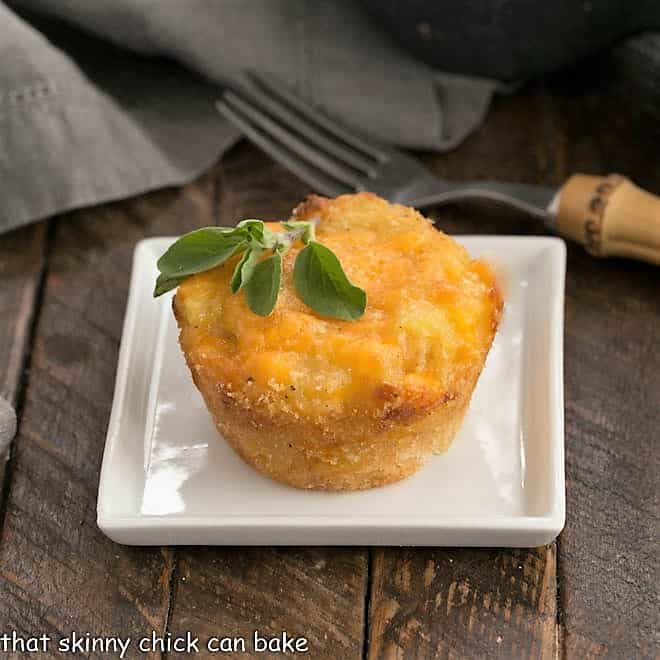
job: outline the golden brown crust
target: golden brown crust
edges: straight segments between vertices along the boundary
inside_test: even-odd
[[[359,490],[396,482],[416,472],[432,454],[445,452],[459,428],[470,401],[451,401],[426,416],[406,425],[398,423],[387,424],[385,420],[354,419],[342,421],[333,428],[316,425],[304,420],[283,419],[261,414],[253,408],[243,405],[224,390],[204,368],[192,367],[193,380],[200,391],[220,433],[246,462],[267,476],[298,488],[329,490]],[[398,422],[412,420],[399,417]]]
[[[311,219],[319,215],[324,207],[331,201],[328,198],[319,196],[314,194],[310,194],[293,210],[292,217],[302,221]]]
[[[283,284],[275,312],[267,320],[248,312],[242,294],[231,296],[228,283],[234,261],[185,281],[179,288],[173,305],[180,331],[180,343],[195,382],[221,433],[245,460],[269,476],[301,488],[346,489],[366,488],[396,481],[416,471],[431,454],[446,450],[461,422],[499,322],[503,301],[489,266],[470,259],[465,250],[410,208],[390,204],[368,192],[330,200],[311,195],[294,210],[295,219],[318,219],[317,237],[337,253],[349,277],[368,291],[368,310],[358,322],[347,322],[321,318],[300,302],[292,288],[291,273],[298,245],[284,257]]]

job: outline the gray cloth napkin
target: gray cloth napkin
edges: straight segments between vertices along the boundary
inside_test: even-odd
[[[9,456],[9,449],[17,428],[17,423],[15,411],[9,402],[0,395],[0,476],[2,473],[2,466]]]
[[[22,0],[0,5],[0,232],[68,209],[129,196],[158,187],[188,182],[209,167],[240,135],[216,112],[212,101],[248,68],[274,75],[329,114],[380,140],[407,147],[446,150],[458,144],[481,122],[497,84],[493,81],[439,73],[407,54],[351,0],[223,0]]]

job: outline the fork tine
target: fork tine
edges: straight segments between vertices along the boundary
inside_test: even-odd
[[[318,192],[333,197],[350,192],[349,188],[327,176],[322,172],[304,162],[300,158],[277,142],[253,124],[245,117],[225,102],[221,100],[216,102],[217,109],[243,132],[247,138],[273,157],[277,161],[282,163],[302,180],[314,188]]]
[[[326,129],[315,124],[305,115],[293,108],[279,97],[274,95],[269,87],[265,86],[261,81],[247,77],[247,83],[243,83],[238,91],[249,101],[275,118],[291,131],[297,133],[323,151],[333,155],[344,163],[370,177],[375,176],[375,169],[379,163],[376,159],[365,155],[327,131]]]
[[[361,175],[327,155],[322,153],[308,144],[302,139],[278,123],[259,108],[253,105],[232,91],[226,91],[222,97],[226,105],[238,112],[274,140],[280,143],[303,159],[337,180],[352,188],[361,187],[361,183],[365,177]]]
[[[288,149],[330,176],[353,188],[361,187],[361,183],[366,177],[357,173],[328,155],[322,153],[308,144],[302,139],[277,122],[259,108],[232,91],[227,91],[222,96],[225,103],[231,108],[239,112],[273,139],[282,144]]]
[[[327,132],[335,136],[354,149],[381,162],[388,159],[386,151],[381,147],[368,141],[339,124],[325,116],[312,106],[303,101],[289,90],[273,76],[267,76],[250,71],[246,74],[261,87],[306,117],[311,123],[321,127]]]

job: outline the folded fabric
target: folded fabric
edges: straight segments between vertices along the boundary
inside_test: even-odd
[[[14,409],[7,400],[0,396],[0,474],[2,471],[3,463],[7,461],[9,456],[9,448],[16,432],[16,415]]]
[[[497,84],[493,81],[439,73],[406,53],[351,0],[314,3],[303,0],[174,0],[162,1],[115,0],[111,3],[100,0],[20,0],[0,8],[0,232],[75,207],[126,197],[154,188],[182,183],[196,177],[239,137],[238,132],[216,113],[213,103],[221,90],[249,68],[273,75],[331,115],[380,140],[407,147],[446,150],[461,142],[482,120]]]

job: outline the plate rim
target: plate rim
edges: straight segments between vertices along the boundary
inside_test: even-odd
[[[177,515],[114,515],[107,513],[104,503],[110,490],[111,466],[114,454],[120,450],[118,437],[120,430],[127,381],[130,374],[135,331],[139,316],[141,262],[147,254],[153,252],[156,245],[164,245],[175,240],[177,236],[157,236],[141,239],[134,248],[125,315],[122,327],[110,418],[108,424],[100,472],[97,502],[97,526],[112,540],[138,546],[139,541],[125,539],[122,533],[143,530],[262,530],[266,529],[300,531],[363,530],[367,532],[408,529],[441,533],[454,531],[522,533],[536,535],[545,544],[555,538],[564,528],[566,517],[565,469],[564,346],[564,321],[566,246],[564,240],[555,236],[535,236],[460,234],[451,236],[458,241],[469,240],[486,240],[492,243],[544,246],[552,267],[551,277],[555,285],[550,297],[552,322],[548,342],[550,354],[549,391],[551,414],[556,426],[550,438],[548,469],[552,474],[552,507],[543,515],[444,516],[323,516],[316,514],[294,514],[263,516],[246,514],[201,516]],[[358,540],[350,544],[374,545],[368,541]],[[262,541],[251,545],[273,545]],[[531,547],[516,543],[513,547]],[[314,541],[305,541],[304,545],[312,545]],[[186,544],[196,544],[189,540]]]

